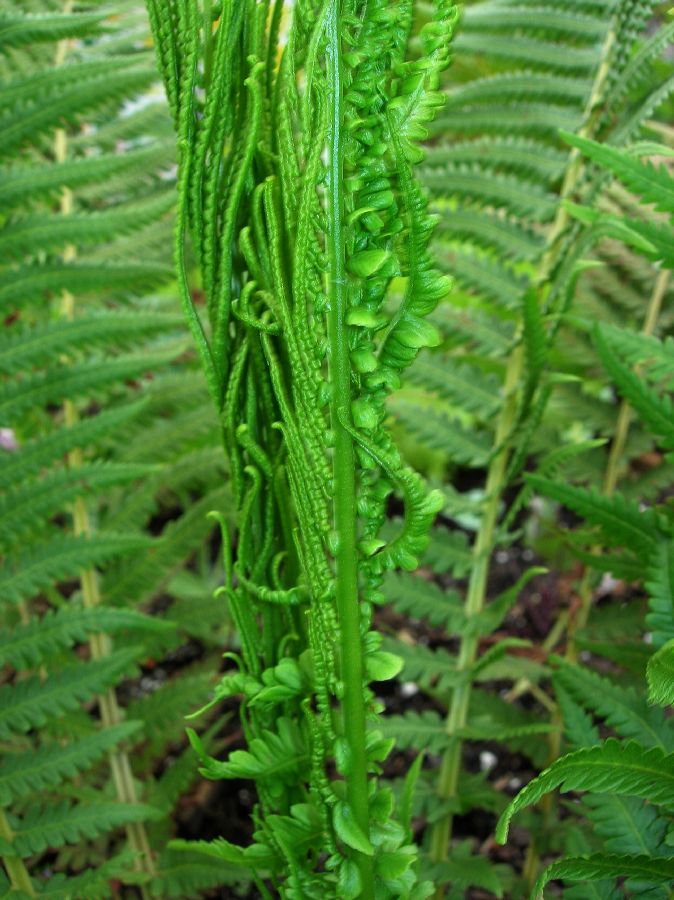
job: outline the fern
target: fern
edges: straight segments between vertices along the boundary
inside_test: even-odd
[[[136,294],[163,286],[172,275],[160,251],[140,253],[139,235],[150,244],[170,226],[172,145],[144,128],[148,117],[128,118],[122,107],[155,81],[150,52],[141,49],[146,26],[133,33],[134,16],[120,3],[116,19],[101,11],[55,12],[53,3],[36,0],[23,11],[0,9],[0,94],[3,98],[2,199],[0,291],[6,324],[1,350],[3,424],[12,430],[17,447],[3,458],[0,592],[3,760],[0,769],[0,848],[13,894],[89,898],[109,896],[110,879],[137,880],[142,867],[140,895],[151,896],[145,884],[154,871],[153,850],[161,848],[170,834],[161,832],[152,848],[147,833],[160,808],[169,813],[175,794],[166,806],[140,802],[139,779],[151,775],[153,760],[131,763],[130,749],[144,738],[143,717],[125,722],[115,691],[151,653],[175,645],[184,631],[121,603],[118,609],[102,603],[98,570],[118,558],[123,566],[156,553],[162,542],[147,536],[147,517],[118,530],[110,526],[112,507],[150,480],[156,498],[160,473],[154,459],[120,458],[131,446],[124,436],[140,415],[145,427],[160,417],[149,397],[150,374],[155,398],[162,395],[161,367],[184,373],[186,366],[175,362],[186,349],[169,298],[148,299],[141,310]],[[74,136],[70,126],[90,125],[88,143]],[[106,847],[108,861],[99,865],[97,845]],[[117,854],[125,837],[133,852]],[[108,132],[124,143],[109,144]],[[77,303],[86,295],[86,313]]]
[[[148,3],[158,56],[181,147],[176,255],[183,306],[223,428],[237,514],[234,539],[226,515],[217,514],[222,527],[226,596],[241,640],[240,672],[225,675],[213,702],[244,689],[247,750],[233,751],[225,762],[202,755],[202,770],[210,777],[252,776],[257,782],[261,816],[254,844],[244,852],[222,842],[193,848],[243,862],[266,858],[282,895],[372,897],[376,886],[382,896],[409,896],[415,883],[414,853],[385,805],[369,804],[368,793],[390,744],[365,730],[366,716],[376,717],[368,678],[389,679],[399,667],[368,626],[383,574],[396,567],[414,568],[426,544],[429,525],[441,502],[403,462],[384,425],[386,398],[421,347],[436,344],[439,335],[426,319],[449,285],[435,270],[427,247],[433,223],[411,166],[423,156],[418,146],[443,99],[437,89],[457,14],[451,3],[434,3],[431,21],[420,27],[421,58],[408,48],[413,5],[376,3],[298,4],[289,18],[286,44],[279,44],[282,4],[193,8],[183,3]],[[299,633],[292,654],[311,661],[310,672],[291,685],[281,682],[289,665],[280,635]],[[193,304],[184,245],[188,229],[206,295],[204,311]],[[396,489],[403,497],[406,518],[394,536],[383,538],[386,498]],[[307,853],[318,841],[329,850],[324,869]],[[334,759],[339,775],[335,787],[327,780],[326,768]],[[267,709],[283,700],[289,704],[270,721]],[[336,696],[340,715],[331,714]]]

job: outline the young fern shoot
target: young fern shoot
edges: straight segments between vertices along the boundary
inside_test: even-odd
[[[183,304],[221,421],[236,503],[236,535],[223,522],[226,597],[239,632],[242,653],[215,692],[214,701],[243,693],[242,720],[249,750],[233,752],[224,762],[207,757],[194,738],[206,778],[254,778],[259,789],[254,846],[243,849],[219,840],[203,850],[253,868],[263,897],[268,877],[282,897],[427,897],[428,886],[417,885],[408,813],[393,821],[391,791],[376,788],[375,777],[391,746],[374,728],[379,707],[367,682],[393,677],[399,660],[381,650],[381,636],[371,629],[372,609],[387,569],[414,569],[442,497],[427,493],[420,477],[404,465],[384,423],[386,398],[421,347],[439,340],[425,317],[448,291],[448,280],[437,273],[426,248],[434,225],[412,168],[421,156],[417,143],[442,102],[437,79],[448,61],[457,8],[447,0],[434,1],[432,19],[420,30],[420,55],[409,52],[414,6],[410,0],[298,0],[289,13],[283,3],[225,0],[220,4],[148,0],[159,60],[177,127],[180,161],[176,254]],[[403,496],[406,516],[400,533],[387,543],[380,536],[387,500],[394,490]],[[206,298],[203,315],[189,286],[185,240],[188,230]]]

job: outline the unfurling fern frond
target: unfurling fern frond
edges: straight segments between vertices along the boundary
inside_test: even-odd
[[[437,272],[427,247],[434,224],[413,167],[423,156],[419,143],[444,100],[438,89],[457,15],[453,3],[438,0],[418,32],[420,56],[410,40],[415,4],[352,0],[319,5],[303,1],[293,7],[286,24],[287,43],[280,38],[283,3],[194,7],[179,0],[166,4],[148,0],[159,61],[176,125],[181,156],[176,254],[183,305],[223,428],[237,514],[235,538],[222,515],[226,596],[241,639],[240,672],[226,675],[213,700],[243,691],[248,751],[234,751],[224,763],[202,754],[202,770],[210,777],[254,776],[260,801],[256,844],[242,851],[220,843],[194,848],[251,862],[264,856],[283,896],[373,897],[375,876],[381,896],[408,896],[415,886],[414,854],[403,830],[367,799],[390,743],[365,729],[367,716],[376,724],[376,704],[367,680],[391,678],[399,666],[369,626],[384,574],[395,568],[413,569],[427,543],[428,527],[443,501],[439,492],[428,494],[421,478],[404,464],[386,426],[386,400],[422,347],[435,345],[440,337],[427,317],[448,291],[449,281]],[[199,309],[190,290],[184,244],[189,230],[207,301]],[[387,498],[396,491],[404,502],[404,518],[393,534],[383,531]],[[329,855],[324,866],[311,856],[309,838],[324,845]],[[298,634],[297,647],[278,640],[288,633]],[[335,783],[327,779],[332,759],[339,773]],[[303,660],[300,678],[287,659]]]

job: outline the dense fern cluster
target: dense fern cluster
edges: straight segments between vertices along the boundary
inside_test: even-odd
[[[5,327],[0,338],[0,896],[119,897],[455,898],[472,896],[667,897],[674,884],[671,705],[673,701],[671,271],[674,264],[670,45],[674,29],[651,0],[478,0],[461,11],[448,0],[201,0],[29,1],[0,4],[0,299]],[[242,781],[255,787],[249,830],[238,842],[221,806]],[[215,827],[199,824],[207,805]]]

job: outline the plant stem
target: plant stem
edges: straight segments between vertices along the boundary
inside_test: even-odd
[[[330,118],[328,132],[329,180],[327,192],[329,276],[329,371],[332,390],[331,407],[331,423],[334,435],[333,479],[334,521],[337,538],[336,561],[336,597],[340,635],[341,680],[343,685],[342,708],[344,733],[350,752],[351,769],[346,777],[347,800],[357,824],[365,836],[369,834],[367,759],[365,746],[366,726],[358,581],[357,525],[355,455],[352,437],[342,423],[342,417],[351,418],[351,366],[349,353],[345,259],[343,183],[343,138],[342,79],[340,25],[340,0],[333,0],[327,22],[327,62],[329,86]],[[363,899],[374,897],[374,881],[371,857],[356,852],[355,857],[361,874]]]
[[[30,876],[21,858],[17,856],[12,856],[6,854],[2,857],[4,866],[8,875],[13,888],[31,897],[36,897],[37,895],[31,881]],[[5,841],[11,844],[14,838],[14,834],[8,821],[4,810],[0,809],[0,838]]]
[[[510,356],[504,388],[504,401],[495,436],[496,451],[489,466],[486,487],[486,505],[473,552],[473,563],[465,607],[466,617],[478,616],[484,606],[487,578],[497,519],[509,456],[508,449],[504,444],[515,423],[517,408],[516,392],[523,366],[523,349],[519,345]],[[440,770],[438,792],[441,798],[448,799],[456,796],[462,756],[462,742],[455,733],[466,725],[472,688],[470,670],[476,659],[479,643],[477,636],[469,635],[462,638],[458,658],[458,670],[464,674],[464,681],[454,689],[446,725],[450,743],[443,757]],[[447,858],[454,813],[450,812],[432,827],[429,855],[434,862],[441,862]],[[436,898],[442,898],[445,889],[437,887]]]
[[[124,750],[110,753],[109,761],[117,798],[122,803],[137,803],[138,799],[128,754]],[[139,857],[135,862],[138,869],[152,875],[156,874],[149,839],[143,821],[126,825],[126,832],[129,844]],[[96,569],[91,568],[80,573],[80,583],[84,608],[95,608],[101,604],[101,596]],[[100,717],[104,729],[117,724],[124,720],[113,688],[98,697]],[[87,507],[83,497],[77,497],[72,505],[73,530],[76,535],[90,536],[93,532]],[[92,659],[100,659],[110,655],[112,649],[109,637],[104,634],[92,634],[88,642]],[[64,129],[60,128],[55,132],[54,153],[56,162],[64,162],[67,154],[67,137]],[[75,316],[75,297],[70,291],[63,291],[61,299],[61,316],[71,321]],[[70,428],[79,421],[79,413],[73,401],[66,399],[63,406],[65,426]],[[69,215],[73,209],[73,194],[66,187],[61,194],[60,211],[61,215]],[[81,448],[75,448],[67,454],[67,465],[76,469],[83,464],[83,454]],[[58,42],[55,60],[56,65],[63,65],[70,41],[66,39]],[[65,263],[72,262],[76,256],[76,248],[69,244],[61,255]],[[139,888],[143,900],[149,900],[150,895],[142,884]],[[73,0],[67,0],[63,11],[68,14],[73,8]]]

